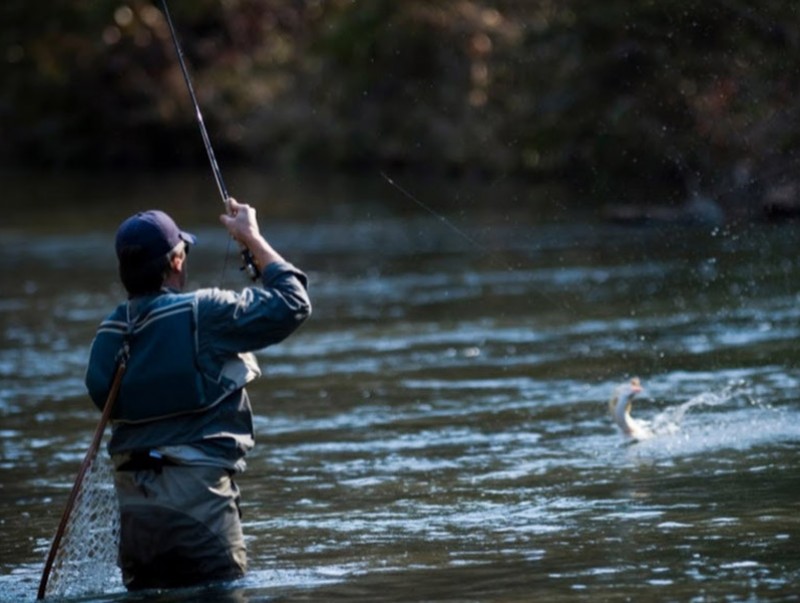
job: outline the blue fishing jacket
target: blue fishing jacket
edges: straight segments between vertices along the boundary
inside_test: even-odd
[[[92,344],[85,383],[95,405],[102,410],[106,402],[120,351],[127,340],[129,347],[128,363],[111,416],[112,432],[109,448],[111,454],[188,445],[201,452],[202,457],[232,468],[241,468],[241,460],[253,444],[252,411],[244,386],[261,374],[252,352],[282,341],[305,321],[311,311],[306,275],[286,262],[274,262],[263,271],[261,287],[248,287],[239,292],[217,289],[202,289],[188,294],[164,290],[157,294],[134,298],[120,305],[99,327]]]

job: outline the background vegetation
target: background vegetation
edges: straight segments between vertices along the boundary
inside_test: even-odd
[[[602,196],[636,199],[645,191],[661,190],[664,201],[679,204],[698,192],[732,205],[743,195],[789,211],[797,194],[795,155],[798,149],[800,13],[797,3],[780,0],[606,0],[498,0],[171,0],[170,5],[216,151],[222,160],[268,167],[355,170],[381,165],[440,174],[563,180]],[[3,0],[0,35],[0,162],[51,167],[162,168],[206,162],[160,3],[143,0]]]

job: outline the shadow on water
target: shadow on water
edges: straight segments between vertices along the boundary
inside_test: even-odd
[[[759,599],[788,597],[800,578],[797,507],[798,278],[796,225],[645,229],[606,224],[556,192],[503,182],[474,185],[423,182],[401,183],[469,236],[477,246],[401,195],[381,178],[316,182],[233,172],[227,182],[238,198],[257,204],[264,231],[278,249],[310,274],[315,315],[296,337],[258,354],[266,377],[251,387],[258,444],[240,481],[251,568],[247,578],[228,586],[163,593],[125,594],[120,586],[85,601],[527,600],[622,599]],[[138,208],[163,207],[200,238],[190,263],[191,285],[244,285],[217,218],[220,206],[208,176],[183,175],[127,181],[116,175],[76,178],[6,177],[11,209],[0,229],[0,379],[0,471],[0,601],[33,600],[44,555],[97,417],[85,397],[82,375],[94,327],[122,297],[111,252],[116,224]],[[649,441],[627,443],[608,417],[608,400],[616,384],[639,375],[651,397],[635,404],[635,416],[672,427]]]

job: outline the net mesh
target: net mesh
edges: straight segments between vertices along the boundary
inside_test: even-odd
[[[122,588],[121,574],[116,564],[119,538],[119,507],[113,483],[113,469],[108,456],[101,447],[86,473],[68,520],[66,529],[52,567],[46,590],[46,597],[71,597],[102,593]]]

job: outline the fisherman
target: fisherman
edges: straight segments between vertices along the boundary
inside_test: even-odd
[[[111,416],[112,430],[109,450],[115,469],[115,485],[120,507],[121,530],[118,561],[128,590],[177,587],[238,578],[246,572],[246,553],[240,518],[239,491],[233,477],[245,469],[244,455],[254,446],[252,408],[244,386],[261,374],[252,352],[284,340],[306,320],[311,311],[305,274],[286,261],[261,235],[254,208],[229,198],[229,213],[219,218],[232,236],[248,251],[261,274],[259,286],[246,287],[240,292],[208,288],[186,293],[187,255],[197,238],[181,230],[165,212],[154,210],[139,213],[122,222],[115,237],[120,276],[129,297],[100,325],[92,345],[86,380],[91,398],[100,409],[105,405],[119,357],[127,359],[126,369]]]

